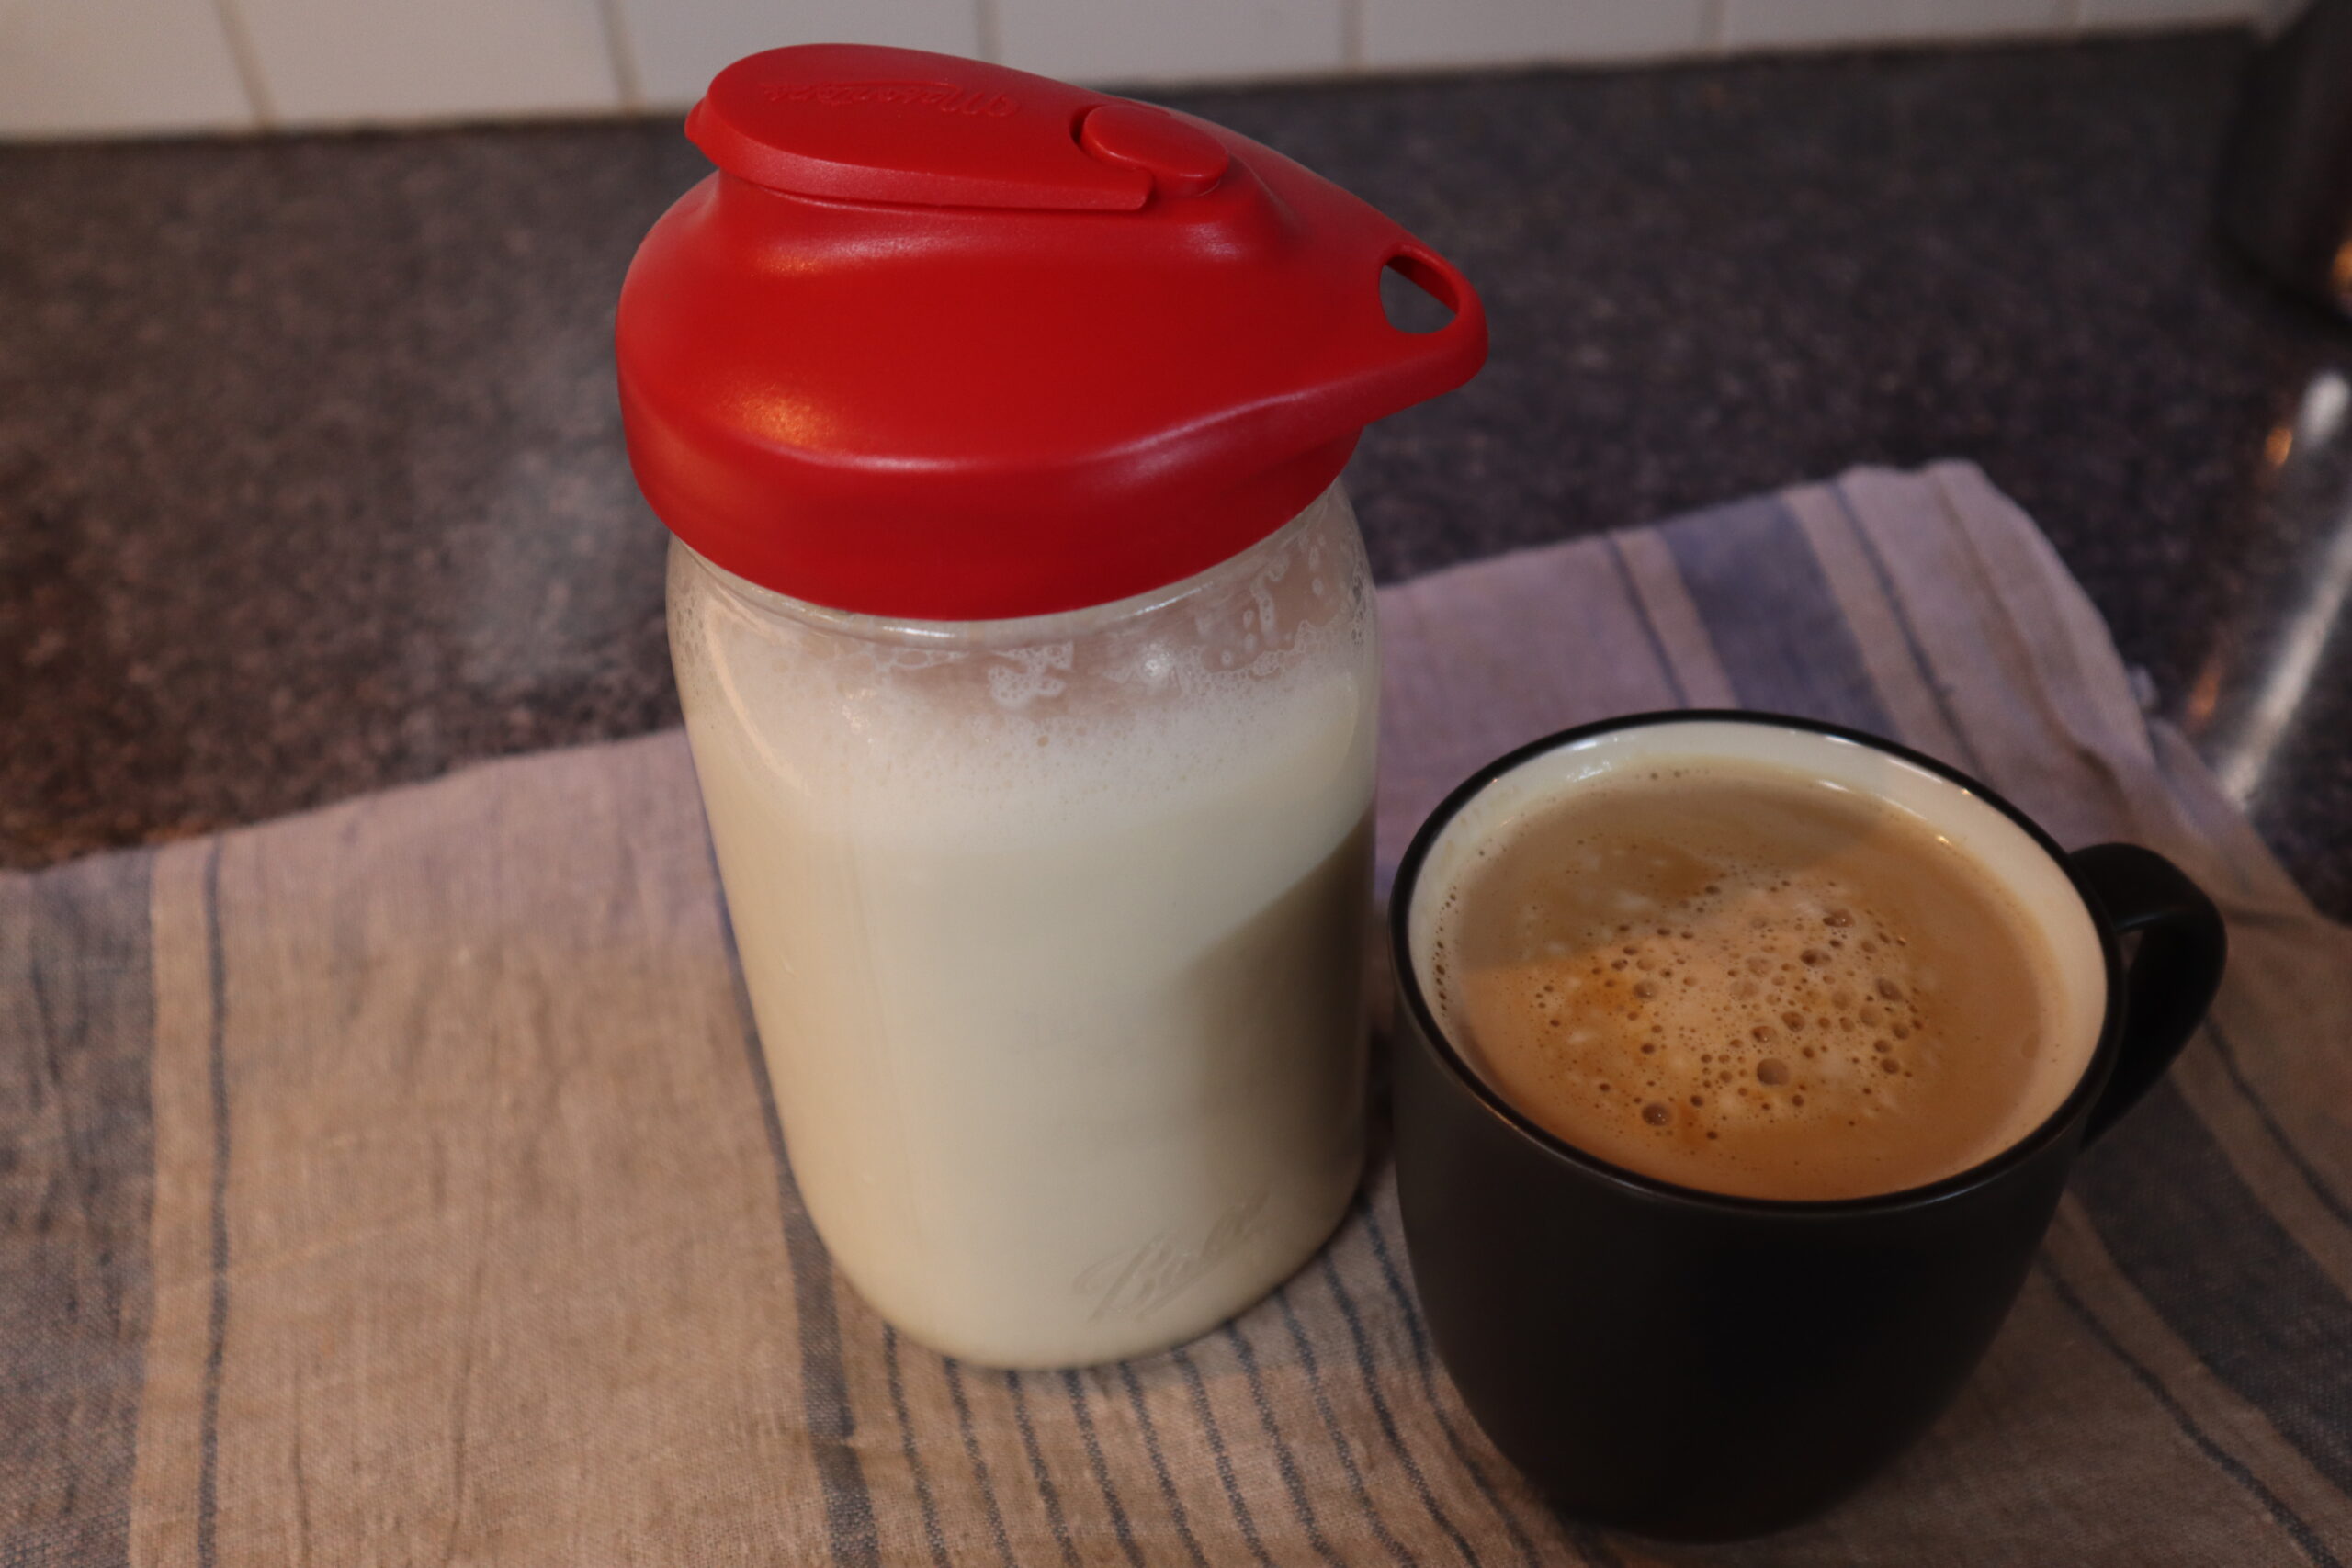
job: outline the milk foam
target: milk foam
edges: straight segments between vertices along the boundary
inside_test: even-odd
[[[1581,932],[1573,960],[1566,942],[1548,942],[1559,959],[1531,964],[1498,987],[1532,1026],[1564,1031],[1564,1045],[1588,1045],[1592,1032],[1578,1013],[1600,1010],[1638,1025],[1630,1053],[1592,1083],[1596,1094],[1622,1096],[1654,1125],[1681,1113],[1708,1130],[1758,1121],[1825,1123],[1898,1114],[1908,1108],[1921,1053],[1932,1049],[1937,1032],[1918,999],[1924,989],[1908,942],[1839,881],[1773,866],[1717,863],[1707,894],[1668,905],[1629,898],[1628,919]],[[1602,874],[1607,851],[1594,849],[1585,863]],[[1441,976],[1440,1003],[1450,1006],[1453,984]]]

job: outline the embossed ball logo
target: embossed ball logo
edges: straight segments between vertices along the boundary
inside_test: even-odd
[[[1227,1208],[1197,1240],[1177,1232],[1163,1233],[1140,1246],[1106,1257],[1080,1272],[1073,1282],[1076,1292],[1094,1302],[1091,1320],[1140,1319],[1168,1303],[1232,1251],[1259,1235],[1264,1228],[1269,1190],[1262,1189]]]
[[[763,84],[760,90],[764,97],[775,103],[809,103],[831,108],[873,106],[929,108],[944,114],[979,118],[1004,118],[1018,112],[1019,101],[1004,93],[964,88],[946,83],[903,81],[853,81],[814,83]]]

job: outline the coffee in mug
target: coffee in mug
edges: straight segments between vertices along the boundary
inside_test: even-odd
[[[2043,918],[1967,842],[1969,835],[1844,783],[1741,755],[1758,730],[1725,728],[1724,755],[1625,756],[1611,768],[1533,795],[1494,826],[1443,895],[1426,966],[1441,1021],[1495,1089],[1545,1129],[1607,1161],[1656,1179],[1727,1195],[1787,1200],[1850,1198],[1926,1185],[1973,1167],[2023,1137],[2052,1112],[2080,1078],[2099,1033],[2098,988],[2068,982]]]

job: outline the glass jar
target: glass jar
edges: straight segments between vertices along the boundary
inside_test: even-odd
[[[848,1280],[886,1317],[934,1348],[989,1365],[1063,1367],[1148,1352],[1196,1335],[1247,1305],[1303,1263],[1336,1224],[1356,1184],[1363,1151],[1362,952],[1368,915],[1378,662],[1372,583],[1353,514],[1337,480],[1290,523],[1204,572],[1133,598],[1069,613],[949,624],[835,613],[755,585],[674,543],[669,579],[671,637],[686,722],[750,995],[797,1179],[816,1225]]]

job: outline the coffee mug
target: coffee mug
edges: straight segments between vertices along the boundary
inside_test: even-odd
[[[2161,1076],[2204,1016],[2224,966],[2224,928],[2210,898],[2161,855],[2120,843],[2066,852],[2014,807],[1977,781],[1892,742],[1826,723],[1745,712],[1683,711],[1634,716],[1561,732],[1498,759],[1456,789],[1422,826],[1401,863],[1389,916],[1396,979],[1396,1155],[1408,1250],[1435,1347],[1469,1409],[1498,1449],[1567,1516],[1665,1539],[1727,1540],[1764,1533],[1810,1517],[1856,1489],[1930,1426],[1976,1365],[2014,1302],[2052,1214],[2073,1160]],[[1429,906],[1453,890],[1429,882],[1432,856],[1477,805],[1547,774],[1574,790],[1579,752],[1654,742],[1660,751],[1706,735],[1754,743],[1775,760],[1897,803],[1931,822],[1964,818],[2003,839],[2018,883],[2081,936],[2059,959],[2098,973],[2098,1041],[2059,1107],[2023,1136],[1959,1175],[1885,1195],[1802,1201],[1724,1196],[1641,1175],[1602,1160],[1546,1130],[1489,1086],[1430,1004]],[[2127,933],[2140,940],[2128,965],[2119,944]]]

